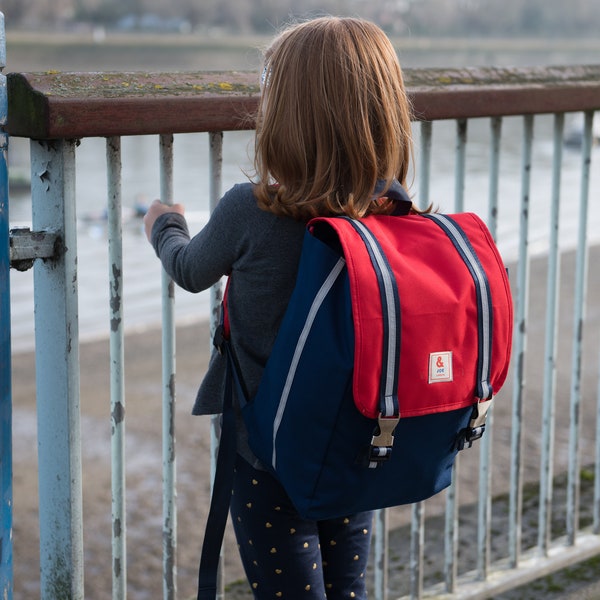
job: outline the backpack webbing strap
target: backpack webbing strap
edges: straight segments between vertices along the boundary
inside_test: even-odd
[[[233,485],[234,468],[236,453],[236,437],[235,414],[233,408],[233,390],[234,378],[232,374],[235,369],[228,341],[225,341],[222,347],[227,357],[227,373],[222,419],[221,430],[211,502],[205,530],[198,576],[198,589],[197,600],[215,600],[217,592],[217,580],[220,552],[227,520]]]
[[[365,244],[377,279],[382,309],[383,327],[383,339],[379,410],[382,417],[399,417],[399,407],[397,394],[398,386],[398,377],[401,341],[401,318],[399,294],[393,271],[379,242],[370,230],[363,222],[352,219],[348,219]]]
[[[298,367],[308,338],[321,307],[326,298],[347,263],[344,258],[340,257],[327,276],[316,294],[313,300],[296,343],[285,381],[279,401],[273,424],[271,466],[275,469],[277,465],[277,444],[276,442],[279,430],[296,375],[298,371]]]
[[[446,233],[469,270],[474,282],[476,292],[478,327],[478,358],[476,384],[476,395],[481,400],[489,400],[493,395],[493,390],[490,379],[491,375],[492,340],[493,313],[490,287],[486,272],[468,238],[456,221],[446,215],[431,213],[423,216],[433,221]]]
[[[478,326],[478,357],[476,377],[476,396],[480,399],[474,407],[468,427],[460,433],[457,442],[457,447],[460,451],[466,446],[471,448],[473,441],[482,437],[485,430],[485,420],[493,398],[493,388],[490,381],[491,375],[493,311],[490,285],[485,271],[478,257],[467,236],[457,222],[446,215],[432,213],[423,215],[436,223],[449,237],[468,269],[473,279],[476,293]]]
[[[399,420],[400,414],[397,392],[401,342],[401,316],[399,295],[394,273],[380,244],[368,227],[361,221],[348,219],[365,244],[377,280],[382,310],[383,328],[382,366],[381,370],[378,424],[372,438],[367,463],[370,468],[376,468],[392,456],[394,430]]]

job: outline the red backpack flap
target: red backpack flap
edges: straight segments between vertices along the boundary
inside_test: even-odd
[[[355,343],[353,386],[354,399],[359,412],[370,418],[385,415],[415,416],[458,409],[473,404],[477,398],[486,399],[498,392],[505,380],[509,365],[512,336],[512,300],[506,271],[493,239],[483,221],[473,213],[450,215],[371,216],[359,221],[343,218],[319,218],[314,221],[325,221],[335,230],[346,258],[352,296]],[[394,290],[381,291],[388,269]],[[374,251],[366,240],[374,237],[379,250]],[[374,253],[383,255],[383,262],[379,267]],[[476,264],[475,269],[465,258],[465,252]],[[488,318],[482,326],[482,305]]]

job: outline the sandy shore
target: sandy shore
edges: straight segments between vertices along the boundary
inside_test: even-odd
[[[128,598],[135,600],[157,598],[162,592],[161,390],[160,331],[151,330],[127,335],[126,348]],[[209,419],[189,417],[197,386],[207,366],[210,347],[206,322],[177,328],[177,492],[179,542],[178,547],[178,598],[194,598],[197,564],[209,499]],[[110,600],[111,594],[110,408],[108,339],[81,345],[81,401],[83,454],[85,579],[86,597],[91,600]],[[14,441],[14,528],[15,600],[30,599],[39,595],[39,568],[34,354],[21,352],[13,357]],[[532,260],[527,363],[527,388],[524,408],[523,475],[528,482],[538,481],[540,436],[546,283],[545,260]],[[593,460],[600,312],[600,270],[596,268],[600,252],[592,249],[588,285],[588,306],[585,324],[582,390],[581,449],[582,465]],[[558,360],[555,474],[565,471],[568,444],[572,313],[573,265],[571,254],[563,258],[559,329],[561,337]],[[494,463],[492,475],[496,514],[501,518],[510,475],[511,400],[512,384],[510,380],[498,397],[494,413],[493,445]],[[393,510],[390,551],[392,569],[391,584],[395,594],[406,594],[408,553],[407,508]],[[461,549],[472,547],[475,531],[469,515],[477,494],[477,468],[479,451],[461,454],[460,502],[465,506],[461,523]],[[432,517],[426,549],[428,579],[440,570],[439,540],[443,525],[437,520],[444,496],[427,504],[426,513]],[[232,586],[228,598],[248,598],[244,586],[234,584],[243,577],[230,529],[226,541],[226,581]],[[493,544],[497,557],[506,552],[506,521],[493,528],[503,532]],[[525,541],[535,543],[536,509],[526,521]],[[560,533],[563,497],[556,493],[556,532]],[[544,598],[567,597],[544,591]],[[465,556],[466,569],[472,568],[468,552]],[[532,592],[511,598],[537,597]],[[583,492],[583,501],[592,504]]]

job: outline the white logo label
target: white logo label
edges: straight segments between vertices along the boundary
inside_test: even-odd
[[[443,352],[430,353],[429,364],[429,383],[449,382],[453,380],[452,357],[452,351],[447,351]]]

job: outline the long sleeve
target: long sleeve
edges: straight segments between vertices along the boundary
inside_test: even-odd
[[[249,235],[246,231],[248,224],[243,216],[248,210],[247,203],[241,199],[237,187],[226,194],[213,213],[208,223],[198,234],[191,238],[185,218],[177,213],[168,213],[160,216],[153,226],[151,240],[156,253],[167,272],[179,286],[191,292],[198,292],[206,289],[232,270],[233,266],[243,249],[244,239]]]

